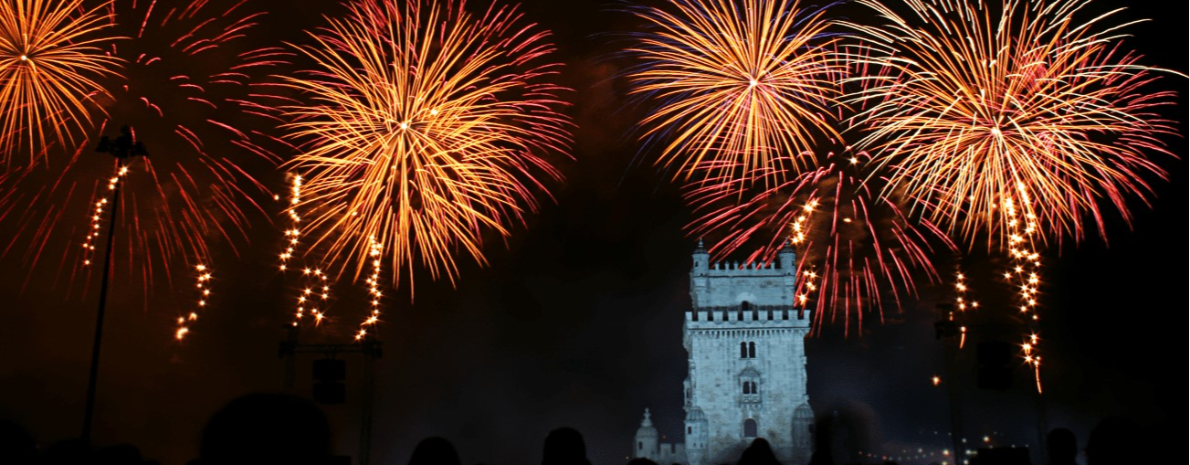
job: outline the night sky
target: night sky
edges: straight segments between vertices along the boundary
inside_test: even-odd
[[[487,243],[487,268],[462,261],[457,285],[417,276],[416,300],[389,298],[379,334],[385,349],[379,367],[373,463],[403,463],[419,440],[437,434],[454,441],[465,463],[524,464],[540,462],[542,439],[554,428],[571,425],[584,433],[594,465],[622,464],[645,407],[651,408],[661,433],[680,442],[685,351],[681,347],[682,312],[689,309],[688,274],[694,242],[681,229],[691,218],[677,186],[642,158],[631,125],[643,112],[625,97],[621,35],[638,25],[619,3],[585,0],[523,2],[526,18],[553,32],[573,108],[566,109],[577,126],[572,160],[558,162],[567,181],[551,187],[555,197],[508,240]],[[1181,427],[1180,399],[1188,386],[1172,360],[1187,336],[1176,329],[1188,307],[1175,293],[1183,278],[1173,256],[1187,229],[1187,193],[1185,160],[1165,159],[1171,181],[1157,181],[1151,206],[1136,202],[1131,226],[1109,215],[1109,243],[1096,238],[1046,249],[1044,310],[1050,426],[1074,429],[1082,444],[1097,421],[1122,414],[1152,430]],[[265,219],[257,222],[238,258],[219,248],[213,305],[182,345],[172,338],[178,306],[190,300],[187,283],[156,286],[148,300],[136,280],[115,281],[109,303],[98,404],[96,442],[101,445],[134,443],[149,457],[171,465],[195,458],[201,425],[224,403],[247,392],[281,391],[284,365],[276,353],[290,315],[287,303],[298,280],[276,271],[280,232]],[[895,455],[902,449],[943,449],[949,418],[945,390],[931,386],[930,378],[943,372],[942,344],[933,340],[934,304],[950,301],[949,284],[922,284],[919,299],[887,310],[883,326],[872,318],[860,337],[829,329],[808,341],[811,402],[818,414],[860,419],[870,450]],[[0,263],[0,415],[26,425],[44,445],[78,435],[81,424],[97,292],[84,293],[43,264],[33,268],[11,251]],[[995,435],[1000,446],[1035,442],[1029,378],[1021,372],[1014,392],[969,392],[965,406],[968,437]],[[1153,18],[1132,28],[1128,44],[1146,56],[1142,63],[1187,73],[1187,22],[1152,2],[1130,2],[1121,19]],[[268,13],[254,37],[261,42],[301,41],[301,30],[321,24],[321,15],[342,11],[334,2],[253,1]],[[325,408],[335,426],[338,453],[356,454],[359,363],[348,358],[349,404]],[[324,330],[326,340],[349,340],[362,311],[364,287],[343,282],[338,287],[337,319]],[[974,250],[963,262],[967,269],[995,271],[986,251]],[[298,394],[309,395],[311,357],[300,362]],[[1004,291],[1000,281],[971,281],[980,296]],[[265,172],[259,177],[279,194],[286,188],[283,174]],[[1169,75],[1161,86],[1185,93],[1186,80]],[[1173,116],[1186,131],[1185,95]],[[1185,157],[1186,140],[1173,139],[1173,152]],[[1125,5],[1120,0],[1098,0],[1098,9]],[[282,225],[280,205],[264,205]],[[0,224],[0,233],[12,235],[12,224]],[[844,4],[838,15],[856,11]]]

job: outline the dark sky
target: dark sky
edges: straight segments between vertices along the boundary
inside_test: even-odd
[[[570,113],[578,125],[573,161],[559,163],[567,181],[553,188],[557,202],[548,204],[504,246],[494,240],[487,248],[488,268],[464,263],[456,286],[419,278],[416,303],[389,299],[380,336],[386,346],[379,367],[374,463],[403,463],[419,439],[438,434],[455,441],[465,463],[524,464],[540,461],[541,441],[553,427],[572,426],[585,433],[594,465],[621,464],[644,408],[651,407],[662,433],[678,440],[682,418],[680,387],[685,371],[680,314],[689,307],[687,276],[693,242],[681,230],[690,218],[676,187],[652,167],[638,165],[630,125],[640,112],[626,105],[617,42],[602,34],[634,28],[634,21],[609,2],[532,0],[523,5],[528,18],[555,32],[565,85],[577,90]],[[1097,239],[1046,250],[1047,375],[1051,426],[1070,427],[1084,440],[1096,421],[1110,415],[1128,415],[1148,428],[1181,423],[1179,404],[1187,382],[1173,363],[1186,335],[1177,330],[1188,304],[1175,296],[1182,280],[1173,247],[1187,231],[1186,176],[1185,160],[1164,160],[1172,181],[1158,184],[1152,206],[1136,205],[1132,227],[1112,219],[1109,246]],[[261,221],[238,259],[220,262],[213,306],[183,345],[172,340],[173,320],[185,289],[157,289],[147,304],[135,282],[116,282],[109,306],[97,416],[98,443],[130,442],[169,465],[194,457],[201,424],[226,401],[248,392],[281,390],[284,363],[276,357],[293,282],[275,271],[276,229]],[[867,420],[875,451],[892,453],[905,447],[943,447],[948,415],[945,395],[928,381],[942,370],[941,346],[933,340],[933,304],[950,299],[945,287],[926,286],[919,299],[857,339],[828,331],[809,341],[811,401],[820,415],[837,411]],[[0,415],[22,422],[45,444],[79,433],[97,295],[63,297],[65,287],[40,265],[22,291],[28,265],[9,255],[0,284]],[[970,436],[1001,433],[1003,445],[1033,441],[1031,398],[1023,387],[1011,393],[970,393],[965,406]],[[1147,1],[1122,13],[1123,18],[1154,18],[1129,30],[1146,63],[1186,73],[1186,20]],[[255,2],[269,13],[258,40],[299,40],[297,30],[318,24],[321,11],[306,3],[268,0]],[[355,455],[358,411],[350,404],[326,409],[335,422],[340,453]],[[341,321],[326,332],[348,337],[362,302],[351,285],[339,285]],[[358,398],[359,364],[349,363],[350,398]],[[309,359],[304,359],[298,393],[309,393]],[[278,174],[261,176],[280,192],[284,179]],[[1163,85],[1184,92],[1185,80],[1169,77]],[[1173,140],[1174,152],[1185,157],[1186,140]],[[987,264],[976,251],[967,263],[976,268]],[[1185,96],[1173,117],[1186,120]],[[972,283],[994,294],[999,283]]]

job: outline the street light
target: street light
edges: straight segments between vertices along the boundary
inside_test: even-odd
[[[82,440],[89,444],[91,439],[102,335],[110,271],[110,263],[119,203],[120,183],[117,179],[113,188],[113,205],[111,210],[107,244],[103,266],[102,279],[88,385]],[[126,125],[121,128],[121,135],[113,141],[107,136],[102,137],[96,150],[97,152],[110,154],[117,159],[117,178],[123,170],[127,160],[133,157],[149,155],[143,144],[134,140],[134,136],[130,128]]]

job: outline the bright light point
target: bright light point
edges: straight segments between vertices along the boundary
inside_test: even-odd
[[[437,109],[432,109],[430,112],[430,114],[435,116],[439,113]]]
[[[850,159],[850,162],[854,165],[858,164],[859,162],[858,158],[854,158],[854,157]]]
[[[28,59],[27,55],[22,54],[20,57],[20,60],[23,61],[27,61]]]
[[[399,125],[400,129],[405,130],[406,130],[409,128],[408,124],[403,122]]]
[[[756,87],[758,85],[758,81],[754,79],[750,79],[749,83],[749,87],[752,88]]]

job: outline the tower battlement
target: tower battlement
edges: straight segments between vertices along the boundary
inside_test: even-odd
[[[718,307],[702,308],[692,311],[685,312],[685,324],[687,329],[740,329],[786,327],[810,327],[811,319],[811,311],[787,306],[759,306],[750,308],[736,307]]]
[[[761,308],[791,306],[795,303],[793,292],[796,286],[796,254],[791,248],[787,247],[778,252],[776,261],[766,264],[749,264],[737,262],[719,263],[710,263],[710,256],[701,245],[692,255],[692,266],[690,274],[692,303],[694,309],[741,306],[746,309],[759,306]]]
[[[796,270],[784,267],[778,262],[771,262],[766,264],[737,262],[721,262],[709,263],[706,268],[694,270],[694,274],[700,276],[723,277],[772,277],[783,276],[789,274],[793,274]]]

